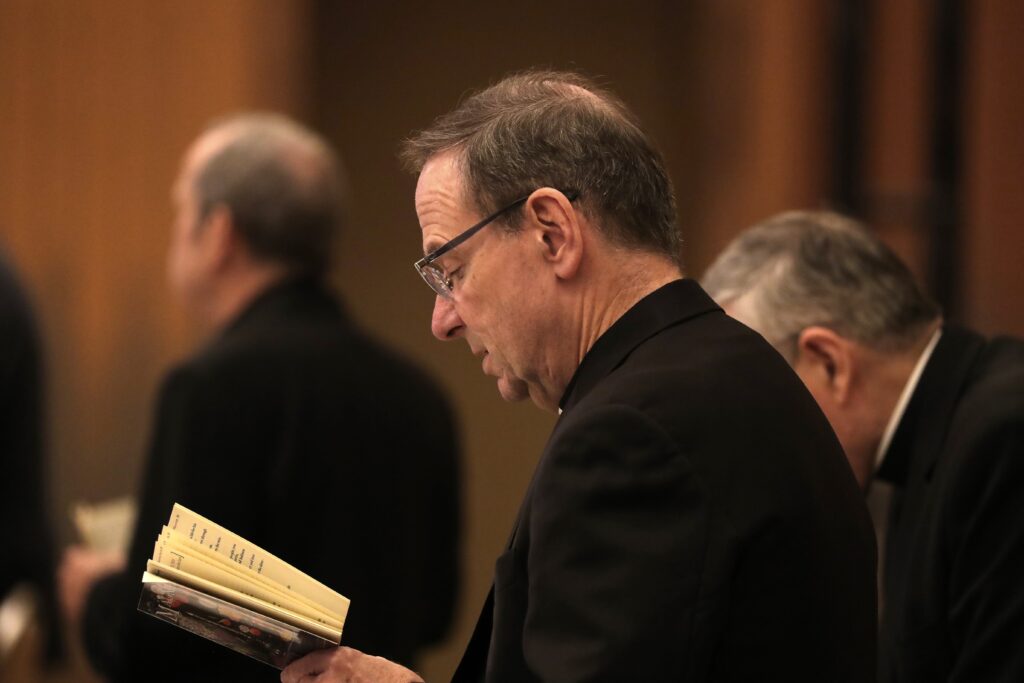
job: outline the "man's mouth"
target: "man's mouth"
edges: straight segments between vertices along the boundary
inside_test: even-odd
[[[496,377],[500,377],[501,372],[493,372],[488,370],[488,359],[490,358],[490,354],[486,347],[475,348],[471,347],[470,349],[474,356],[481,359],[481,367],[484,374]]]

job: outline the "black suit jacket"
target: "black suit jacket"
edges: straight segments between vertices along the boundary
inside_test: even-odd
[[[866,510],[844,455],[824,416],[784,360],[759,336],[725,315],[694,281],[672,282],[645,298],[618,320],[589,350],[562,399],[562,412],[529,486],[508,551],[497,560],[492,591],[454,680],[499,682],[698,681],[873,681],[876,625],[875,544]]]
[[[47,634],[47,653],[54,658],[61,653],[60,626],[54,581],[53,537],[49,521],[46,449],[44,445],[44,382],[42,345],[31,304],[14,271],[0,251],[0,521],[0,602],[18,584],[25,582],[34,588],[40,601],[41,614]]]
[[[423,374],[355,329],[325,290],[310,280],[283,283],[263,294],[216,341],[167,376],[161,391],[127,571],[98,584],[89,597],[83,627],[90,659],[114,681],[278,681],[276,670],[136,612],[142,571],[175,500],[243,536],[352,599],[342,643],[409,663],[418,647],[441,637],[449,624],[456,590],[457,486],[456,438],[447,401]]]
[[[1024,343],[1008,339],[987,341],[975,333],[947,326],[927,364],[896,431],[878,475],[897,486],[891,511],[884,576],[884,604],[880,648],[880,680],[904,683],[923,681],[1024,681]]]

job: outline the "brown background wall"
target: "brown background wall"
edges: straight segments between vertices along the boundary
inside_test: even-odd
[[[241,109],[272,107],[319,127],[339,146],[349,166],[355,198],[354,227],[344,238],[338,281],[359,321],[430,369],[449,389],[461,416],[466,455],[465,587],[456,631],[424,664],[422,672],[440,681],[452,670],[489,581],[493,560],[504,541],[521,493],[553,419],[528,405],[506,406],[462,346],[439,344],[428,335],[431,296],[410,267],[420,249],[412,198],[414,180],[399,169],[394,154],[399,140],[454,104],[464,92],[528,65],[578,68],[603,80],[632,106],[662,149],[676,184],[690,272],[697,275],[738,229],[781,209],[823,205],[831,198],[836,83],[831,65],[835,3],[806,0],[670,2],[523,2],[501,6],[469,1],[379,3],[237,0],[75,0],[0,0],[0,241],[15,259],[36,299],[48,346],[54,514],[67,541],[66,508],[73,499],[96,500],[133,489],[149,423],[151,398],[162,371],[199,338],[164,287],[163,262],[170,217],[168,190],[184,146],[210,117]],[[1024,163],[1023,89],[1014,72],[1024,57],[1024,10],[1014,0],[991,0],[969,4],[963,102],[963,226],[956,252],[962,318],[988,332],[1024,333],[1022,194],[1017,188]],[[865,64],[863,185],[875,196],[918,196],[929,188],[927,154],[932,86],[928,23],[935,4],[924,0],[874,1],[871,6]],[[874,217],[883,235],[924,275],[930,236],[918,220],[898,211],[877,210]]]

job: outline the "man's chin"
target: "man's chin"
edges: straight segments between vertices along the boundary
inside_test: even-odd
[[[513,379],[503,375],[497,379],[498,390],[503,399],[507,401],[514,402],[521,401],[529,397],[529,389],[527,385],[524,381],[517,379]]]

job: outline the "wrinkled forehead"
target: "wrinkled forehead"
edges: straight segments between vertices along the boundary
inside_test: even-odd
[[[422,209],[428,209],[434,204],[439,201],[449,204],[456,204],[461,207],[465,205],[464,198],[464,180],[462,164],[459,156],[454,150],[430,157],[424,164],[417,181],[415,200],[418,214]]]
[[[455,155],[449,152],[432,157],[424,165],[419,177],[416,188],[415,207],[421,230],[425,251],[430,251],[451,239],[478,219],[477,213],[464,199],[464,182],[461,168]]]

